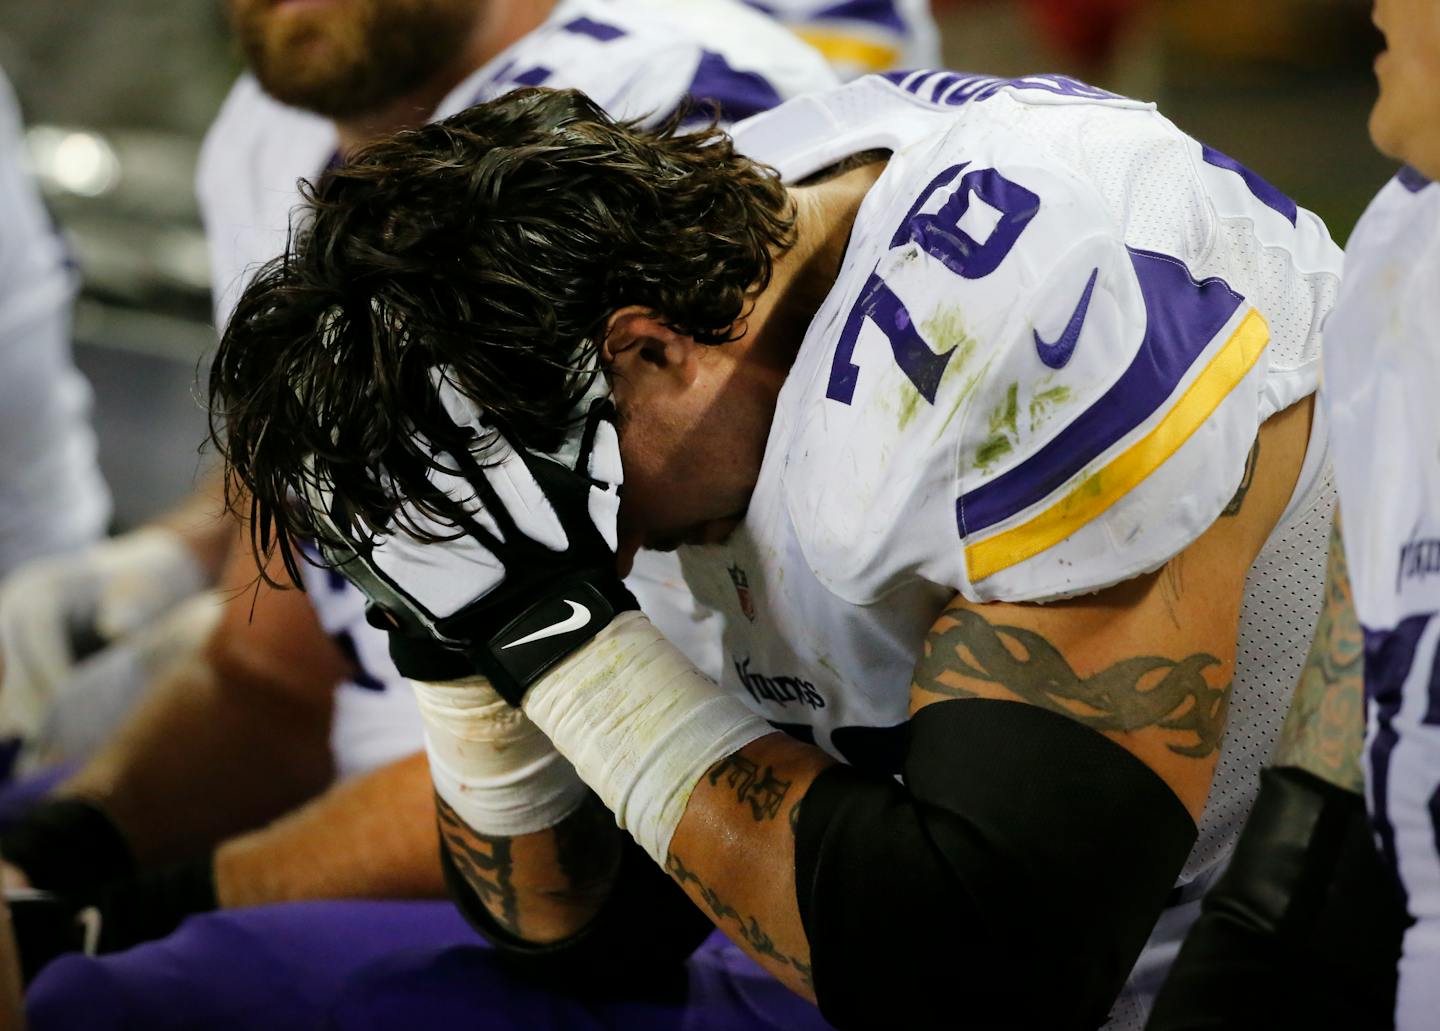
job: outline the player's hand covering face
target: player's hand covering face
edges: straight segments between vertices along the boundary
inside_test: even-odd
[[[454,525],[443,524],[414,504],[403,501],[391,525],[369,542],[346,534],[345,501],[323,486],[314,487],[307,499],[324,534],[327,558],[371,599],[373,620],[392,629],[392,653],[401,672],[416,679],[445,679],[478,673],[488,676],[506,699],[517,704],[526,683],[608,623],[616,611],[636,607],[616,572],[615,558],[621,463],[612,402],[603,377],[597,375],[575,410],[575,420],[557,451],[542,455],[519,447],[455,388],[443,371],[436,370],[437,396],[446,413],[474,443],[466,452],[435,450],[428,482],[466,515]]]

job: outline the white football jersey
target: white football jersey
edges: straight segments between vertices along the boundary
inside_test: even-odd
[[[1356,610],[1365,638],[1367,800],[1383,858],[1398,873],[1414,923],[1406,933],[1400,971],[1397,1027],[1405,1031],[1434,1028],[1440,1008],[1440,721],[1440,647],[1440,485],[1440,188],[1408,168],[1381,190],[1355,228],[1346,251],[1346,282],[1325,328],[1323,401],[1328,415],[1342,511],[1342,535]]]
[[[930,10],[930,0],[746,0],[750,5],[768,13],[789,25],[800,37],[820,51],[843,79],[850,79],[860,75],[900,68],[925,68],[940,65],[940,35]]]
[[[563,0],[543,25],[466,78],[439,104],[434,117],[445,117],[524,85],[581,89],[615,117],[666,117],[688,98],[715,100],[730,118],[749,115],[804,92],[831,87],[838,81],[818,53],[772,20],[731,0],[691,0],[659,6],[652,0]],[[210,246],[217,326],[223,327],[253,270],[284,250],[291,213],[298,203],[297,180],[316,176],[338,158],[336,130],[327,119],[277,103],[247,74],[235,86],[203,143],[197,187]],[[302,575],[322,625],[362,670],[337,697],[332,737],[338,770],[343,775],[364,771],[413,752],[423,746],[419,719],[409,690],[389,659],[386,635],[364,622],[365,601],[358,591],[320,567],[305,566]],[[646,554],[639,559],[629,585],[663,631],[703,670],[719,670],[718,632],[689,596],[674,556]]]
[[[861,206],[836,285],[817,313],[784,386],[747,519],[725,545],[682,550],[682,564],[698,598],[724,614],[724,684],[770,722],[854,765],[896,771],[913,669],[932,624],[957,592],[972,600],[1042,601],[1096,590],[1159,567],[1206,531],[1236,493],[1261,422],[1316,389],[1318,328],[1339,284],[1340,254],[1319,220],[1233,161],[1185,136],[1152,108],[1052,75],[1011,81],[918,71],[863,79],[833,92],[801,98],[735,127],[737,146],[795,181],[858,151],[884,147],[893,157]],[[1318,431],[1294,497],[1248,580],[1228,729],[1214,787],[1183,880],[1196,896],[1239,832],[1303,663],[1319,605],[1332,494]],[[1194,907],[1159,931],[1114,1026],[1136,1026]]]
[[[36,186],[27,172],[19,111],[7,80],[0,74],[0,575],[29,559],[82,546],[102,536],[110,513],[110,498],[97,464],[97,442],[89,424],[90,387],[72,364],[70,309],[78,279],[59,233],[43,205]]]

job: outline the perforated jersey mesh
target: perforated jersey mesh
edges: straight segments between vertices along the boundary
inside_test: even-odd
[[[1259,772],[1272,753],[1312,639],[1323,598],[1325,560],[1335,504],[1334,479],[1328,467],[1305,504],[1286,526],[1274,533],[1247,576],[1238,643],[1236,673],[1220,761],[1201,824],[1200,837],[1186,867],[1187,879],[1229,854],[1258,789]]]
[[[1271,331],[1269,363],[1272,369],[1287,371],[1318,360],[1319,319],[1333,306],[1339,283],[1338,277],[1327,272],[1313,273],[1296,272],[1289,251],[1275,247],[1262,247],[1255,238],[1248,220],[1236,217],[1221,219],[1221,232],[1227,242],[1232,267],[1242,261],[1247,262],[1244,276],[1225,277],[1249,296],[1265,298],[1264,312]],[[1211,261],[1194,270],[1202,275],[1223,275],[1219,261]]]
[[[1131,247],[1157,251],[1182,258],[1196,279],[1218,276],[1259,306],[1271,328],[1270,365],[1276,371],[1287,372],[1318,360],[1318,315],[1332,307],[1339,281],[1332,272],[1305,269],[1306,257],[1283,247],[1265,245],[1255,234],[1256,219],[1275,217],[1236,180],[1232,197],[1205,190],[1197,173],[1199,147],[1148,112],[1096,107],[1082,131],[1075,132],[1073,109],[1019,105],[1024,123],[1047,140],[1056,155],[1089,178]],[[1234,174],[1215,168],[1216,177]]]

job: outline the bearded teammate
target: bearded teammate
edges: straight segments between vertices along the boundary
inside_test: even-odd
[[[335,577],[310,577],[314,612],[304,596],[266,591],[255,602],[260,621],[250,624],[249,599],[234,605],[206,651],[210,675],[173,683],[141,713],[126,734],[69,784],[59,808],[82,813],[86,832],[113,840],[119,822],[124,852],[152,861],[207,849],[216,838],[291,805],[329,772],[324,740],[334,682],[348,674],[351,681],[338,692],[333,736],[342,775],[412,753],[421,742],[408,693],[397,694],[381,634],[364,623],[359,596]],[[488,30],[540,23],[461,81],[440,104],[441,113],[538,78],[583,85],[629,115],[671,111],[687,96],[745,114],[800,90],[833,82],[819,58],[762,17],[724,0],[708,0],[665,12],[637,3],[572,0],[553,7],[457,4],[446,10],[453,19],[464,13]],[[415,894],[436,890],[427,796],[414,790],[425,778],[423,761],[410,760],[345,786],[278,826],[228,842],[214,857],[214,889],[222,906],[343,894]],[[329,110],[340,126],[270,99],[248,77],[239,84],[207,141],[200,185],[216,262],[217,316],[224,322],[226,286],[281,245],[293,197],[283,186],[318,170],[374,121]],[[258,71],[281,77],[285,66],[265,45],[317,45],[281,13],[257,7],[238,13]],[[94,1005],[96,996],[74,984],[93,975],[78,959],[37,986],[38,1007],[57,1023],[74,1017],[73,1005]],[[121,909],[149,911],[142,931],[150,935],[207,900],[191,864],[184,891],[145,892]],[[48,879],[47,858],[80,842],[45,833],[53,808],[20,830],[24,842],[12,859],[37,881]],[[233,767],[259,746],[279,758],[265,778],[234,778]],[[281,81],[275,93],[322,108],[356,99],[332,81],[330,98],[286,92],[307,85]],[[350,835],[356,847],[320,851],[316,829]],[[379,55],[347,72],[360,77],[381,66],[402,78],[407,71]],[[237,551],[228,579],[238,588],[255,575]],[[116,873],[83,866],[70,875],[93,880]],[[680,638],[691,632],[681,611],[672,630]],[[377,924],[365,949],[381,945],[385,934]],[[207,999],[214,1020],[227,998]],[[406,46],[387,22],[388,44]],[[427,17],[439,17],[444,5],[425,5]],[[427,22],[422,37],[445,36]],[[652,575],[649,591],[667,591]]]
[[[211,398],[225,417],[227,460],[261,513],[324,540],[331,560],[396,624],[391,650],[416,686],[431,745],[451,886],[473,922],[521,964],[603,970],[693,943],[696,930],[669,903],[678,884],[707,917],[840,1026],[952,1019],[957,1005],[980,1026],[1138,1026],[1168,957],[1247,808],[1312,629],[1331,500],[1321,431],[1310,422],[1318,327],[1338,282],[1339,255],[1318,220],[1233,161],[1183,136],[1149,107],[1054,76],[1012,81],[916,71],[800,99],[740,125],[729,143],[613,124],[579,95],[527,91],[369,150],[317,185],[311,228],[247,290],[216,359]],[[615,579],[638,545],[682,548],[687,583],[725,619],[725,667],[717,687],[656,634]],[[579,795],[522,830],[503,819],[545,789],[496,754],[460,744],[540,732],[571,762],[628,838]],[[586,893],[556,907],[578,835],[587,843]],[[654,256],[647,231],[672,223],[693,229]],[[449,212],[442,235],[424,230],[434,205]],[[364,456],[335,443],[373,433]],[[292,489],[310,497],[304,511],[283,506]],[[483,177],[485,205],[461,210]],[[788,189],[750,160],[774,164]]]

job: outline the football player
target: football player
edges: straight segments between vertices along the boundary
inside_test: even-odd
[[[1376,147],[1406,165],[1377,195],[1356,227],[1346,250],[1346,280],[1324,334],[1322,405],[1331,427],[1335,472],[1343,513],[1332,540],[1325,610],[1275,761],[1234,861],[1183,950],[1156,1012],[1155,1029],[1299,1025],[1313,1018],[1328,1026],[1429,1028],[1440,1010],[1440,745],[1435,611],[1440,607],[1440,481],[1433,399],[1440,382],[1437,279],[1440,270],[1440,145],[1440,9],[1422,0],[1379,0],[1373,14],[1387,44],[1375,67],[1380,89],[1369,123]],[[1257,1005],[1239,1003],[1264,985]]]
[[[318,534],[330,564],[362,586],[392,630],[391,653],[415,686],[426,728],[451,888],[473,923],[520,965],[619,977],[636,959],[688,950],[711,921],[839,1026],[953,1025],[958,1006],[976,1026],[1135,1027],[1207,880],[1229,854],[1313,632],[1332,497],[1314,405],[1318,328],[1338,286],[1339,254],[1319,220],[1235,161],[1185,136],[1152,108],[1058,76],[998,79],[917,70],[800,98],[725,133],[617,122],[576,92],[526,90],[368,149],[316,184],[305,230],[246,290],[222,342],[210,383],[230,470],[256,507],[256,547],[298,561],[292,538]],[[618,579],[640,547],[679,548],[687,582],[724,620],[724,670],[710,681],[654,629]],[[546,738],[594,793],[562,789],[536,764]]]
[[[251,75],[237,84],[206,141],[199,186],[211,247],[219,325],[250,266],[267,260],[282,247],[295,178],[314,174],[346,143],[431,115],[447,90],[553,8],[554,1],[525,5],[517,21],[509,3],[367,3],[353,9],[262,3],[236,6],[248,58],[277,95],[268,95]],[[22,769],[87,755],[148,684],[184,652],[197,650],[214,624],[214,602],[180,603],[219,580],[237,528],[221,517],[220,484],[218,480],[142,530],[112,539],[73,557],[28,565],[0,584],[0,644],[8,658],[0,683],[0,735],[21,742]],[[877,0],[840,4],[804,0],[746,1],[812,39],[845,75],[892,67],[934,65],[938,60],[938,33],[924,0]],[[799,68],[774,69],[771,83],[745,83],[739,74],[777,56],[760,31],[754,52],[727,71],[711,61],[691,69],[710,89],[724,89],[728,119],[789,94]],[[654,20],[664,25],[681,5],[694,32],[725,42],[753,23],[727,6],[632,0],[655,6]],[[388,709],[350,703],[339,716],[340,726],[353,726],[361,754],[383,755]],[[663,107],[679,84],[662,80],[685,69],[685,62],[665,62],[631,90],[637,104],[647,97]],[[473,50],[431,81],[412,82],[427,61]],[[385,40],[385,75],[365,77],[377,40]],[[435,31],[419,46],[404,24],[417,16]],[[461,22],[476,10],[487,26],[474,40]],[[509,70],[534,81],[555,57],[546,55],[535,67]],[[77,672],[75,666],[98,648],[115,652]],[[591,49],[613,61],[615,48],[596,38]],[[55,520],[29,539],[43,541],[66,521]],[[78,503],[67,510],[78,518],[88,510]],[[447,98],[452,105],[467,96],[461,91]],[[727,85],[714,80],[734,70]]]
[[[111,917],[109,947],[164,933],[186,913],[203,908],[326,896],[434,894],[440,890],[427,773],[419,755],[344,785],[282,822],[212,848],[225,837],[267,821],[322,789],[332,774],[332,750],[342,774],[372,770],[391,758],[412,756],[422,743],[408,689],[397,693],[382,634],[364,623],[362,596],[334,576],[311,575],[309,595],[265,589],[255,599],[242,589],[256,576],[252,557],[237,548],[224,582],[237,596],[193,668],[163,687],[119,738],[8,838],[7,857],[31,882],[85,898],[109,880],[100,910]],[[437,103],[444,114],[523,82],[550,81],[584,86],[627,115],[663,116],[692,99],[741,115],[834,80],[818,56],[765,18],[726,0],[705,0],[666,9],[620,0],[573,0],[556,4],[235,5],[234,15],[258,78],[241,79],[207,140],[201,168],[201,195],[214,255],[218,319],[227,317],[226,288],[283,245],[297,177],[316,174],[369,133],[425,117]],[[76,977],[105,976],[76,959],[37,986],[33,1004],[58,1023],[79,1018],[72,1007],[97,1005],[95,992],[76,989]],[[419,63],[445,69],[437,81],[413,82],[414,47],[470,46],[453,60],[435,52]],[[390,926],[344,936],[358,946],[393,948],[402,940]],[[203,999],[213,1015],[233,998],[213,992]],[[235,775],[264,754],[264,776]],[[673,634],[686,636],[688,613],[678,612]],[[472,25],[473,33],[435,24],[436,18]],[[178,868],[130,872],[185,859]],[[665,584],[652,575],[648,590],[666,592]],[[352,845],[336,848],[336,833],[348,834]],[[192,941],[185,951],[205,965]]]

